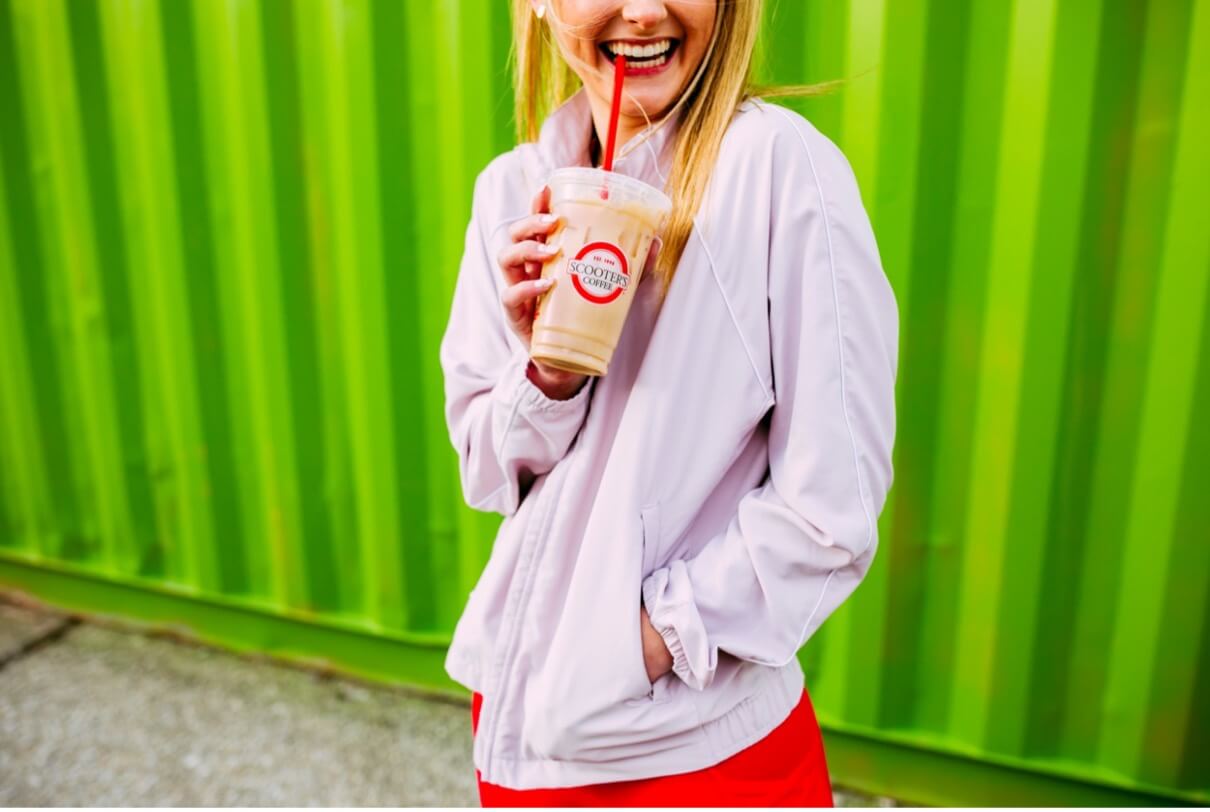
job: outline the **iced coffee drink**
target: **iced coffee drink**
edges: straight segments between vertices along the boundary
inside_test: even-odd
[[[557,170],[549,180],[552,213],[560,217],[560,226],[547,240],[562,250],[543,267],[542,277],[555,279],[555,285],[540,298],[532,330],[531,358],[558,369],[589,375],[604,375],[619,338],[652,243],[671,207],[671,201],[660,191],[640,181],[611,172],[580,167]]]

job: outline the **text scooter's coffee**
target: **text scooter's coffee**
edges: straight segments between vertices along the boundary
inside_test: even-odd
[[[554,279],[556,284],[539,299],[532,335],[531,358],[553,367],[588,375],[604,375],[619,338],[652,243],[671,208],[671,201],[660,191],[638,180],[596,169],[576,167],[557,170],[550,179],[552,213],[560,217],[560,226],[548,240],[562,250],[543,267],[542,277]]]

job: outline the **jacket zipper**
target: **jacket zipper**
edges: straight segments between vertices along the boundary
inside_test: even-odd
[[[513,623],[507,634],[507,643],[501,657],[497,658],[499,678],[496,688],[496,696],[488,706],[486,718],[481,720],[486,737],[484,765],[487,771],[491,769],[495,751],[497,726],[509,688],[509,675],[508,664],[514,657],[523,624],[520,619],[529,601],[529,595],[536,577],[536,563],[544,547],[553,513],[548,508],[554,494],[561,491],[562,483],[561,479],[550,491],[544,489],[535,508],[536,517],[534,537],[530,544],[521,588],[510,594],[510,598],[515,598],[513,617],[507,621]]]

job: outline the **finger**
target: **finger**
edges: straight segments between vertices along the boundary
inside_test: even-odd
[[[534,278],[533,267],[536,266],[540,270],[543,264],[557,253],[557,248],[534,241],[526,241],[519,243],[511,244],[504,247],[497,256],[497,262],[507,285]]]
[[[654,269],[656,263],[663,246],[663,241],[657,236],[651,242],[647,258],[644,264],[644,271],[648,271]]]
[[[509,235],[512,241],[516,242],[541,236],[545,237],[555,230],[559,221],[559,217],[549,213],[531,215],[515,222],[509,228]]]
[[[544,185],[535,196],[531,203],[531,212],[535,214],[546,213],[550,212],[550,191],[549,186]]]
[[[517,322],[522,321],[528,310],[527,305],[550,288],[554,284],[554,280],[549,278],[519,282],[504,289],[501,294],[501,301],[511,322]]]
[[[508,262],[503,251],[502,251],[497,261],[502,273],[506,287],[528,278],[525,263]]]
[[[527,240],[511,244],[502,249],[498,257],[498,262],[507,276],[512,275],[519,281],[525,273],[524,263],[530,261],[542,264],[557,255],[561,249],[557,246],[531,240]]]

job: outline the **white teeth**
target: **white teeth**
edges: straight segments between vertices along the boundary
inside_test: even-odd
[[[629,58],[641,59],[648,58],[663,54],[670,49],[672,43],[670,39],[665,39],[650,44],[638,45],[613,41],[606,43],[607,49],[615,55],[621,54]]]
[[[632,62],[628,62],[628,67],[632,67],[636,69],[642,69],[661,66],[667,62],[667,57],[664,53],[654,58],[643,60],[637,60]]]

